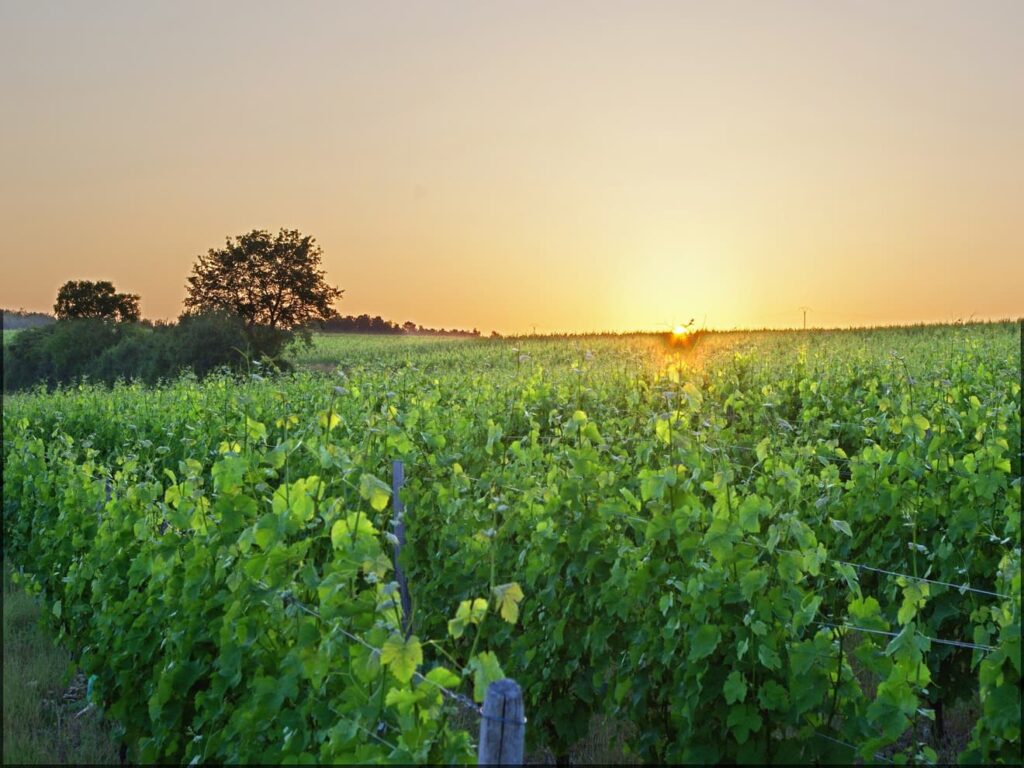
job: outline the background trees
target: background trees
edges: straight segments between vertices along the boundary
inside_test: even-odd
[[[251,352],[276,358],[284,346],[293,339],[296,330],[304,331],[309,324],[326,320],[334,314],[333,305],[342,296],[342,291],[326,283],[324,270],[320,269],[322,251],[313,238],[294,230],[281,229],[275,236],[264,230],[257,230],[226,240],[225,248],[209,250],[206,255],[200,255],[187,282],[185,314],[192,315],[213,312],[227,312],[240,318],[244,324]]]
[[[333,316],[333,303],[341,298],[343,291],[327,284],[321,268],[322,251],[313,238],[292,230],[282,229],[275,235],[259,229],[227,240],[224,248],[210,250],[199,258],[187,283],[186,311],[225,310],[242,318],[247,327],[263,326],[273,329],[292,330]]]
[[[54,307],[55,316],[59,319],[94,318],[106,319],[122,322],[136,322],[140,319],[139,299],[137,295],[116,292],[112,283],[108,281],[83,281],[68,281],[59,289]]]

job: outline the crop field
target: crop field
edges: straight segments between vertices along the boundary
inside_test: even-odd
[[[156,388],[80,386],[4,396],[4,553],[77,656],[95,702],[116,725],[135,762],[473,762],[483,693],[490,682],[508,676],[524,690],[528,755],[567,760],[605,723],[626,759],[645,762],[1018,762],[1021,755],[1021,326],[1015,322],[864,330],[485,340],[324,336],[294,355],[296,371],[179,380]],[[392,472],[397,460],[404,470],[402,527],[396,525]],[[412,602],[404,612],[393,556],[404,526],[400,567]]]

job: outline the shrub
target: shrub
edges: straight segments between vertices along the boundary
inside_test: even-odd
[[[183,317],[175,324],[152,326],[135,323],[119,323],[97,318],[61,320],[45,327],[25,329],[4,348],[4,389],[15,390],[41,384],[52,387],[87,378],[110,384],[120,379],[136,379],[151,383],[189,371],[200,377],[224,367],[237,371],[247,367],[247,360],[255,358],[243,320],[227,313],[214,312]],[[268,329],[262,339],[261,348],[279,351],[293,338],[290,332]]]
[[[244,325],[241,319],[227,313],[211,312],[198,315],[182,316],[177,325],[167,327],[168,337],[162,361],[162,375],[173,376],[188,368],[199,376],[203,376],[218,368],[226,366],[236,370],[242,367],[249,352],[249,345]]]
[[[52,386],[68,382],[89,374],[91,365],[106,351],[120,341],[120,329],[117,324],[100,319],[91,318],[60,321],[47,326],[23,330],[4,350],[4,386],[10,390],[42,383]]]

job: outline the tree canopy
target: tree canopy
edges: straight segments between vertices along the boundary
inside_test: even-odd
[[[341,298],[342,291],[327,284],[324,271],[320,267],[323,252],[313,238],[294,230],[281,229],[275,236],[264,230],[257,230],[226,240],[225,247],[200,255],[187,282],[186,312],[227,311],[240,317],[250,329],[258,327],[274,330],[292,330],[333,316],[333,303]]]
[[[108,319],[123,322],[136,322],[140,319],[139,299],[137,295],[116,292],[112,283],[108,281],[82,281],[67,281],[59,290],[54,308],[55,315],[59,319],[92,318]]]

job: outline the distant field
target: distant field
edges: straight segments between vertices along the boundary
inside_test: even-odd
[[[878,329],[514,339],[319,335],[288,374],[184,378],[161,387],[85,385],[4,397],[4,551],[27,575],[49,618],[79,650],[99,704],[124,728],[132,762],[471,762],[480,717],[474,708],[491,681],[508,676],[523,687],[530,753],[567,760],[690,763],[1016,762],[1020,755],[1021,479],[1021,329],[1017,322]],[[410,585],[411,627],[406,631],[394,568],[393,465],[403,461],[404,542],[399,561]]]
[[[294,363],[301,366],[327,366],[350,362],[353,358],[360,359],[377,355],[383,350],[396,353],[406,352],[416,354],[439,349],[452,344],[462,344],[480,340],[455,337],[402,335],[357,334],[337,333],[314,333],[311,347],[296,345],[287,356]]]

